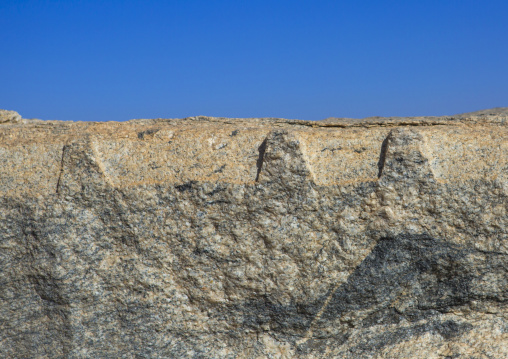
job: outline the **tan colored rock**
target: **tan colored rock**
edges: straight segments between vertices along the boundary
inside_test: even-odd
[[[508,357],[508,117],[503,109],[449,117],[337,119],[313,122],[272,119],[230,119],[203,117],[181,119],[134,120],[124,123],[98,123],[43,121],[0,123],[0,357],[80,358],[84,357],[273,358],[501,358]]]
[[[0,123],[18,123],[21,121],[21,117],[17,112],[13,111],[4,110],[0,110]]]

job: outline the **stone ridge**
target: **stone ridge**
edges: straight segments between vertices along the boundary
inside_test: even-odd
[[[504,179],[507,174],[503,166],[495,165],[500,157],[508,156],[506,143],[507,127],[506,117],[437,118],[371,118],[362,120],[334,119],[318,122],[275,119],[231,119],[199,117],[176,120],[134,120],[124,123],[89,123],[29,121],[24,123],[6,124],[0,127],[0,148],[5,149],[0,159],[5,165],[0,168],[0,175],[4,180],[0,185],[0,192],[11,197],[55,192],[66,165],[67,157],[76,146],[87,149],[91,160],[111,186],[120,188],[145,184],[186,183],[191,181],[210,182],[253,183],[258,178],[260,147],[273,131],[284,130],[299,143],[299,154],[316,184],[323,185],[343,184],[358,181],[377,181],[382,144],[392,129],[403,127],[415,127],[423,139],[422,145],[436,179],[444,182],[479,178]]]
[[[334,119],[317,122],[276,119],[232,119],[201,117],[100,123],[25,120],[15,113],[0,112],[0,357],[17,358],[352,358],[508,358],[508,124],[505,108],[447,117]]]

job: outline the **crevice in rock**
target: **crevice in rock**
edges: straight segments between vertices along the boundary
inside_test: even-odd
[[[68,146],[66,143],[62,148],[62,154],[60,164],[60,168],[56,186],[56,194],[59,194],[60,192],[61,179],[62,179],[64,167],[64,160],[68,147]]]
[[[158,132],[161,129],[156,128],[154,129],[149,129],[144,131],[138,132],[137,137],[141,140],[145,140],[149,138],[152,138],[154,134]]]
[[[187,191],[192,192],[194,189],[193,185],[197,184],[197,181],[190,181],[179,185],[175,185],[175,189],[182,193]]]
[[[264,157],[266,149],[267,143],[267,139],[265,139],[261,144],[258,149],[259,154],[256,165],[257,167],[257,171],[255,181],[258,182],[260,174],[264,160]]]
[[[412,120],[409,118],[406,120],[400,120],[387,118],[385,121],[380,121],[364,119],[346,119],[350,122],[327,122],[298,120],[285,120],[283,123],[288,125],[309,127],[316,128],[386,128],[409,127],[419,127],[442,126],[455,126],[471,122],[476,123],[475,119],[465,119],[454,117],[441,117],[436,120],[426,119],[416,120]],[[496,121],[487,119],[481,119],[483,123],[497,123]]]
[[[388,137],[386,137],[383,141],[381,146],[380,157],[378,163],[378,178],[380,178],[382,174],[383,169],[385,164],[386,155],[388,147]]]

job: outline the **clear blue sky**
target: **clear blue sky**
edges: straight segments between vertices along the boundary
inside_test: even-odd
[[[0,79],[0,108],[15,110],[26,118],[69,120],[120,121],[136,118],[175,118],[199,115],[235,117],[278,117],[316,120],[331,117],[442,115],[508,105],[508,0],[330,1],[226,0],[136,1],[0,1]]]

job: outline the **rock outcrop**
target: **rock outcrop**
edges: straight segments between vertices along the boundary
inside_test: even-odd
[[[0,110],[0,123],[18,123],[21,121],[21,117],[18,113],[14,111]]]
[[[272,119],[232,119],[201,117],[182,119],[135,120],[124,123],[103,123],[23,121],[11,113],[0,118],[0,142],[0,358],[485,358],[508,358],[508,111],[498,110],[447,117],[335,119],[313,122]]]

